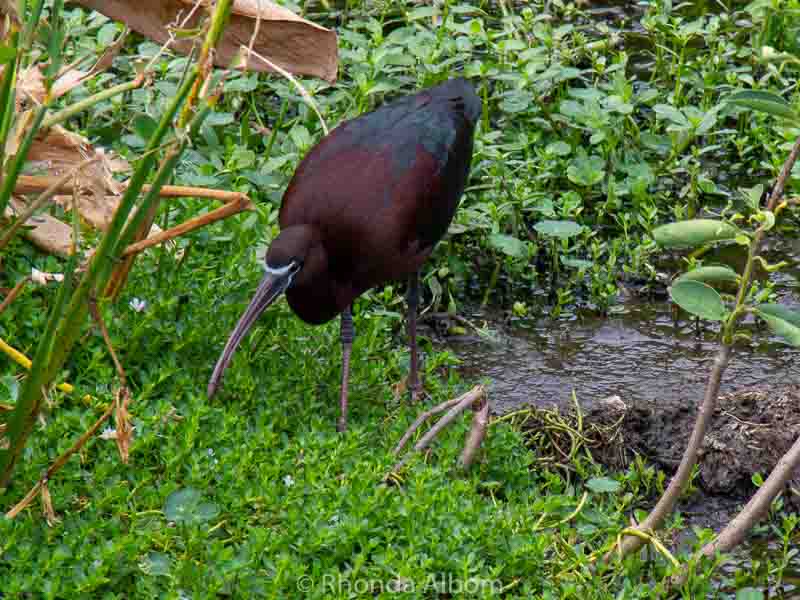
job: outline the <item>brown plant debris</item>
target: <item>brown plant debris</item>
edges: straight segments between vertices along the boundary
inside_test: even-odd
[[[539,461],[568,467],[569,450],[577,438],[594,459],[616,470],[626,469],[638,454],[670,475],[676,469],[691,432],[696,411],[691,402],[660,403],[657,407],[648,402],[623,402],[617,395],[581,406],[581,427],[574,411],[560,413],[554,409],[525,409],[514,417],[528,434],[529,444],[535,447]],[[699,454],[699,476],[695,483],[708,494],[749,496],[754,489],[751,476],[756,473],[768,474],[800,435],[800,389],[792,386],[769,388],[746,388],[720,396],[708,431]],[[790,485],[800,486],[800,473],[796,473]]]
[[[251,47],[256,52],[265,56],[277,65],[293,74],[315,76],[331,82],[336,81],[338,70],[337,38],[335,32],[306,20],[269,0],[234,0],[231,17],[223,37],[214,54],[214,65],[227,68],[239,53],[242,46]],[[77,0],[78,4],[97,11],[112,19],[123,22],[133,30],[161,44],[172,40],[170,48],[185,55],[191,51],[194,41],[175,36],[171,30],[172,24],[182,22],[196,4],[197,0]],[[200,11],[195,11],[182,26],[184,30],[192,30],[198,27],[203,16]],[[250,70],[266,72],[272,71],[265,63],[251,59],[246,66]],[[210,0],[199,0],[204,7],[210,5]]]

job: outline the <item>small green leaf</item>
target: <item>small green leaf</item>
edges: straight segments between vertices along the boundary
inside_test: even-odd
[[[567,156],[571,153],[572,149],[566,142],[562,141],[558,141],[550,143],[546,146],[545,151],[548,154],[558,156]]]
[[[570,181],[581,186],[588,187],[599,183],[605,177],[605,163],[601,157],[595,155],[588,157],[585,156],[576,158],[567,168],[567,175]]]
[[[167,520],[180,523],[190,523],[207,521],[214,518],[218,513],[218,508],[215,504],[208,502],[204,502],[200,491],[194,488],[188,487],[176,491],[169,495],[165,504],[164,513]]]
[[[711,284],[716,283],[738,283],[739,279],[739,275],[731,268],[723,266],[704,266],[685,273],[676,280],[681,281],[690,280],[703,282]]]
[[[757,211],[759,207],[764,190],[763,184],[759,184],[750,188],[740,188],[739,191],[746,200],[751,208]]]
[[[19,384],[16,378],[13,375],[9,374],[0,378],[0,390],[5,391],[0,394],[0,401],[13,403],[17,401],[19,390]]]
[[[223,88],[226,93],[235,92],[250,92],[256,90],[259,84],[258,79],[254,74],[252,77],[244,76],[234,79],[226,80]]]
[[[670,105],[664,104],[657,104],[653,107],[657,116],[662,119],[668,120],[677,125],[684,128],[688,128],[692,125],[690,122],[680,109]]]
[[[670,296],[675,303],[688,312],[696,316],[713,321],[721,321],[727,317],[728,312],[718,292],[708,285],[699,281],[687,280],[678,280],[669,289]]]
[[[761,227],[762,231],[767,231],[771,230],[774,226],[775,222],[775,216],[773,212],[765,210],[758,213],[763,216],[763,223]]]
[[[135,132],[143,141],[148,141],[157,128],[158,124],[153,118],[145,114],[139,114],[134,117],[132,125]]]
[[[298,124],[291,129],[288,135],[296,147],[300,150],[304,150],[311,146],[312,141],[311,136],[308,130],[305,126]]]
[[[587,268],[591,268],[594,263],[590,261],[584,259],[580,259],[561,256],[561,262],[566,266],[581,269]]]
[[[575,236],[583,231],[583,226],[571,221],[563,221],[543,220],[534,225],[534,229],[540,234],[545,236],[566,239]]]
[[[738,229],[732,225],[723,221],[708,219],[694,219],[663,225],[655,228],[652,233],[654,239],[659,245],[670,248],[689,247],[697,247],[712,242],[734,239],[740,233]]]
[[[159,552],[152,551],[139,564],[140,569],[147,575],[154,576],[169,576],[172,561],[169,555]]]
[[[793,346],[800,346],[800,314],[793,311],[782,305],[776,304],[763,304],[755,307],[755,313],[764,320],[773,332],[783,338]]]
[[[763,591],[753,588],[742,588],[737,591],[736,596],[736,600],[764,600],[764,595]]]
[[[235,122],[235,116],[231,113],[224,112],[220,112],[212,111],[206,119],[205,124],[210,127],[217,127],[221,126],[228,125]]]
[[[530,107],[534,100],[533,95],[529,92],[518,90],[516,91],[508,92],[500,103],[500,109],[509,113],[518,113],[527,111],[530,112]]]
[[[727,102],[739,106],[763,112],[787,119],[798,120],[798,115],[787,101],[781,97],[773,93],[761,90],[747,90],[739,92],[733,94],[727,98]]]
[[[618,491],[621,487],[620,483],[616,480],[605,477],[598,478],[589,479],[586,483],[586,487],[595,493],[613,493]]]
[[[527,255],[527,247],[524,242],[512,236],[501,234],[493,234],[489,236],[488,240],[491,246],[504,253],[513,257],[520,258]]]
[[[0,46],[0,63],[5,64],[9,63],[16,58],[16,49],[13,47],[4,44]]]
[[[243,147],[237,146],[231,154],[230,164],[231,168],[238,169],[246,169],[254,166],[256,162],[256,155],[254,151]]]

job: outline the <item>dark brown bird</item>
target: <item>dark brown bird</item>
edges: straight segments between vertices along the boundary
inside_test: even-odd
[[[396,100],[345,123],[321,140],[300,163],[285,193],[279,217],[280,231],[266,254],[266,272],[252,300],[233,331],[215,367],[208,386],[208,397],[214,394],[238,344],[264,310],[283,292],[296,315],[309,324],[323,324],[341,314],[342,371],[340,431],[346,430],[349,362],[354,333],[350,304],[365,290],[408,277],[408,331],[411,356],[408,386],[414,397],[419,389],[416,337],[419,268],[448,229],[465,188],[473,149],[474,128],[483,108],[469,81],[459,78]]]

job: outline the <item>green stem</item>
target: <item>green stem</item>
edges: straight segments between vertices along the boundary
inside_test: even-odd
[[[42,123],[42,127],[46,129],[61,123],[98,103],[111,98],[115,96],[140,87],[144,81],[144,77],[140,75],[135,79],[129,82],[123,83],[88,97],[65,108],[53,114]]]
[[[7,173],[0,188],[0,215],[3,215],[7,206],[19,175],[25,162],[34,138],[40,127],[45,113],[48,107],[45,105],[41,105],[36,110],[34,114],[33,121],[9,166]]]
[[[210,73],[211,66],[210,61],[210,55],[221,37],[230,15],[232,7],[233,0],[218,0],[214,6],[214,11],[211,16],[211,20],[197,63],[200,69],[205,73]],[[188,100],[181,113],[178,124],[182,127],[189,123],[192,117],[192,112],[199,94],[200,86],[205,78],[200,78],[192,89]]]
[[[489,286],[486,290],[484,296],[482,300],[482,306],[484,307],[488,305],[489,299],[492,292],[496,285],[497,279],[498,279],[501,266],[501,260],[496,260],[495,267],[490,278]]]
[[[40,23],[42,10],[44,5],[44,0],[34,0],[30,15],[26,17],[24,14],[24,6],[21,12],[21,18],[25,19],[19,57],[25,61],[29,58],[29,51],[33,43],[33,37],[36,30]]]
[[[63,313],[65,303],[71,289],[72,279],[78,256],[75,251],[68,260],[64,280],[59,289],[55,303],[50,313],[45,330],[40,340],[29,372],[8,423],[7,436],[9,443],[8,449],[0,451],[0,489],[6,488],[15,465],[21,454],[38,417],[43,397],[43,388],[48,384],[47,371],[48,357],[52,354],[56,339],[55,332]]]
[[[270,136],[265,149],[264,156],[268,158],[271,156],[271,152],[276,139],[278,130],[283,124],[284,119],[288,109],[288,101],[284,100],[277,120],[273,126]]]
[[[9,61],[4,68],[2,82],[0,82],[0,185],[2,185],[5,157],[5,148],[12,119],[14,112],[14,97],[13,90],[15,89],[18,70],[18,59],[16,56],[13,61]],[[16,51],[18,43],[19,31],[12,31],[10,35],[10,47]]]

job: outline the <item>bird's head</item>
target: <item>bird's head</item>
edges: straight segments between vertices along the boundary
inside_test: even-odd
[[[311,228],[307,226],[293,226],[285,229],[273,240],[266,255],[265,264],[265,273],[248,307],[240,318],[216,364],[208,385],[207,394],[209,398],[213,396],[219,386],[223,374],[240,342],[267,307],[271,304],[294,283],[311,277],[318,266],[317,253],[311,252],[314,236]]]

